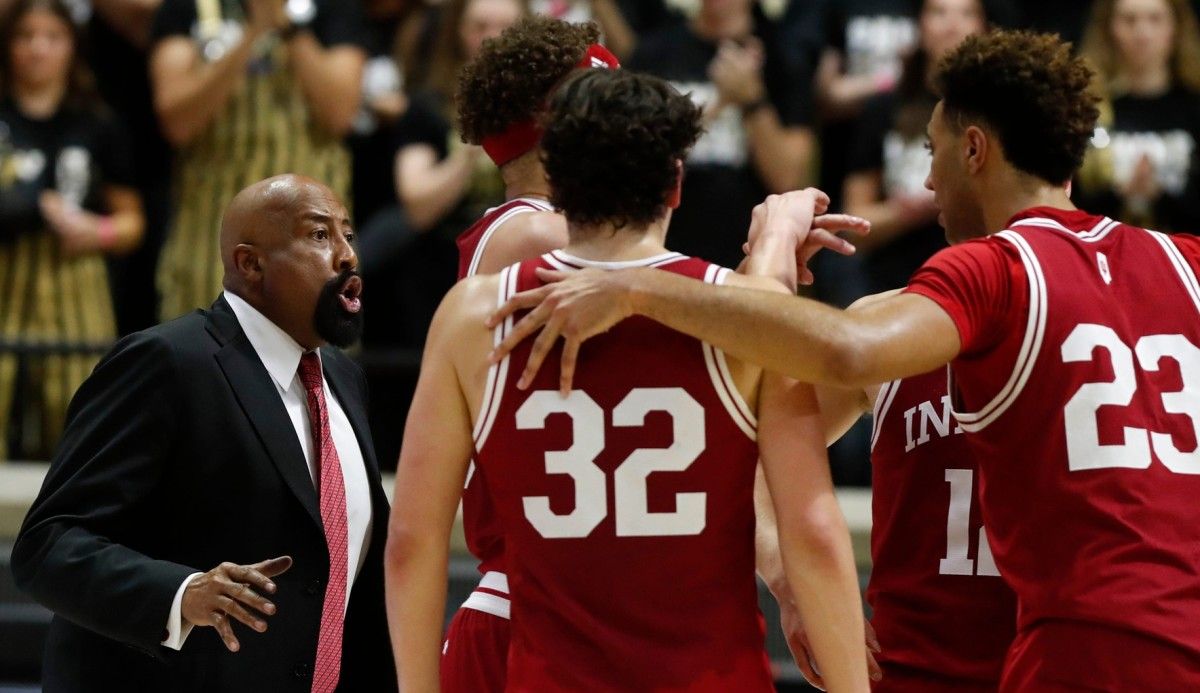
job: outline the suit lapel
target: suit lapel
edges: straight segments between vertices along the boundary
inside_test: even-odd
[[[318,526],[322,526],[316,492],[293,424],[287,413],[270,376],[237,321],[225,300],[221,297],[210,312],[209,330],[224,344],[216,355],[216,359],[242,409],[255,430],[268,455],[286,484]]]

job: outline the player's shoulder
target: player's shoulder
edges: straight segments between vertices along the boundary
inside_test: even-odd
[[[1169,236],[1170,241],[1186,256],[1190,258],[1195,262],[1200,262],[1200,237],[1189,233],[1177,233]]]
[[[568,241],[567,225],[564,218],[551,210],[518,205],[521,212],[497,219],[500,223],[495,227],[482,251],[477,272],[496,272],[513,263],[536,257],[566,245]]]
[[[996,253],[1009,254],[1015,249],[1014,237],[1023,237],[1028,231],[1010,228],[1005,228],[996,233],[992,233],[984,236],[970,239],[957,243],[941,250],[939,254],[948,251],[961,253],[980,254]]]
[[[549,245],[549,249],[555,249],[565,246],[568,240],[566,220],[563,216],[549,209],[533,208],[528,212],[512,216],[504,222],[506,233],[512,231],[519,232],[522,238],[541,241],[543,245]]]
[[[429,341],[450,340],[460,339],[477,332],[486,333],[485,320],[498,307],[502,273],[466,277],[454,285],[443,298],[435,314],[429,333]]]
[[[444,297],[439,310],[443,310],[455,312],[463,312],[486,304],[489,308],[494,308],[496,304],[501,280],[501,273],[474,275],[463,279],[455,284]]]
[[[1189,233],[1177,233],[1167,237],[1183,257],[1194,274],[1200,275],[1200,237]]]

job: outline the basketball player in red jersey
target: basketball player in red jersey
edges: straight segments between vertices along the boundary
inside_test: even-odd
[[[571,24],[542,16],[527,16],[484,45],[479,55],[462,69],[457,97],[459,124],[465,141],[480,145],[499,168],[506,187],[507,202],[492,209],[459,236],[459,278],[494,273],[511,264],[567,245],[567,223],[549,204],[549,187],[540,156],[541,118],[549,93],[575,69],[618,68],[617,58],[596,43],[600,33],[594,24]],[[447,629],[440,671],[443,693],[485,693],[504,690],[509,636],[510,603],[501,529],[481,475],[469,474],[462,500],[464,534],[470,552],[479,559],[480,583],[455,615]]]
[[[953,419],[945,367],[865,389],[818,388],[818,398],[826,426],[827,443],[838,439],[864,412],[874,415],[871,440],[872,488],[871,574],[866,595],[873,612],[871,622],[878,636],[883,678],[872,686],[875,693],[983,693],[997,690],[1007,649],[1013,640],[1016,621],[1016,597],[1001,579],[984,533],[977,500],[978,470],[962,430]],[[860,310],[900,292],[894,291],[861,299],[848,310]]]
[[[459,237],[459,278],[493,273],[517,261],[536,257],[567,244],[566,221],[548,204],[549,188],[540,156],[541,117],[549,92],[573,70],[583,68],[618,69],[617,59],[595,43],[599,31],[591,24],[574,25],[540,16],[523,19],[484,47],[480,55],[463,69],[458,97],[460,124],[465,141],[483,146],[505,178],[508,202],[490,210]],[[504,688],[509,625],[508,577],[503,567],[503,540],[481,476],[469,473],[463,500],[464,533],[469,549],[480,561],[481,582],[449,624],[440,669],[443,691],[477,693]],[[786,595],[787,585],[771,582],[772,592]],[[795,611],[787,599],[781,602],[781,609]],[[842,253],[853,251],[847,244],[834,247]],[[878,666],[869,658],[872,675],[878,676]],[[770,505],[766,495],[755,502]]]
[[[460,283],[446,298],[433,325],[401,457],[389,555],[389,617],[403,690],[431,690],[437,683],[438,643],[445,594],[447,538],[469,460],[473,455],[502,522],[513,612],[507,691],[773,691],[763,646],[763,624],[755,603],[753,479],[759,453],[777,507],[786,573],[807,622],[826,681],[836,690],[866,690],[867,680],[855,573],[845,526],[832,491],[812,388],[769,378],[690,338],[640,319],[621,326],[590,349],[596,364],[581,370],[577,389],[560,398],[555,375],[547,375],[528,393],[514,388],[528,351],[489,367],[486,356],[512,322],[489,334],[482,321],[513,292],[537,286],[536,269],[645,266],[711,283],[780,288],[774,281],[743,277],[705,262],[669,252],[662,246],[673,200],[677,200],[682,160],[699,132],[699,112],[689,99],[654,77],[597,70],[573,76],[553,98],[543,146],[555,204],[569,219],[570,241],[565,249]],[[828,199],[806,190],[810,222]]]
[[[597,43],[600,31],[593,23],[573,24],[537,15],[524,18],[482,47],[479,55],[462,69],[457,97],[459,122],[464,142],[481,145],[500,171],[506,186],[506,203],[492,209],[459,236],[459,279],[477,274],[492,274],[515,262],[563,247],[567,242],[566,222],[549,204],[549,188],[540,156],[541,127],[538,122],[551,91],[575,69],[615,69],[620,66],[615,56]]]
[[[1007,657],[1000,690],[1200,690],[1200,452],[1197,439],[1200,426],[1200,282],[1200,241],[1191,235],[1167,236],[1076,210],[1061,185],[1080,165],[1098,114],[1089,88],[1091,73],[1056,37],[1016,32],[997,32],[969,39],[940,63],[936,80],[941,99],[928,126],[932,157],[930,179],[948,237],[958,245],[940,252],[915,274],[906,291],[850,314],[798,298],[685,282],[663,272],[572,273],[560,284],[518,296],[492,318],[542,302],[503,342],[497,356],[549,321],[532,350],[521,385],[527,385],[550,345],[564,333],[562,385],[568,386],[580,342],[635,312],[699,338],[740,358],[806,381],[847,386],[886,382],[951,364],[954,415],[978,465],[981,512],[996,565],[1020,601],[1016,638]],[[769,199],[757,213],[753,242],[805,235],[790,195]]]

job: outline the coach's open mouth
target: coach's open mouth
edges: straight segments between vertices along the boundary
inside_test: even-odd
[[[341,288],[338,295],[343,309],[350,313],[355,314],[360,313],[361,307],[362,279],[356,275],[348,278]]]

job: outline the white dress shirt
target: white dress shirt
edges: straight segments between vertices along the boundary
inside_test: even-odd
[[[241,298],[229,292],[224,292],[224,297],[271,378],[290,418],[307,462],[309,471],[315,487],[319,473],[319,459],[312,437],[312,425],[309,419],[306,392],[297,372],[304,350],[289,335]],[[323,387],[332,437],[340,462],[345,488],[348,537],[348,575],[346,597],[348,603],[353,583],[360,570],[366,553],[372,526],[372,502],[363,456],[353,429],[335,394],[323,377]],[[161,644],[176,650],[181,648],[192,628],[181,616],[182,596],[188,584],[201,573],[194,573],[183,582],[175,595],[168,618],[167,637]]]

